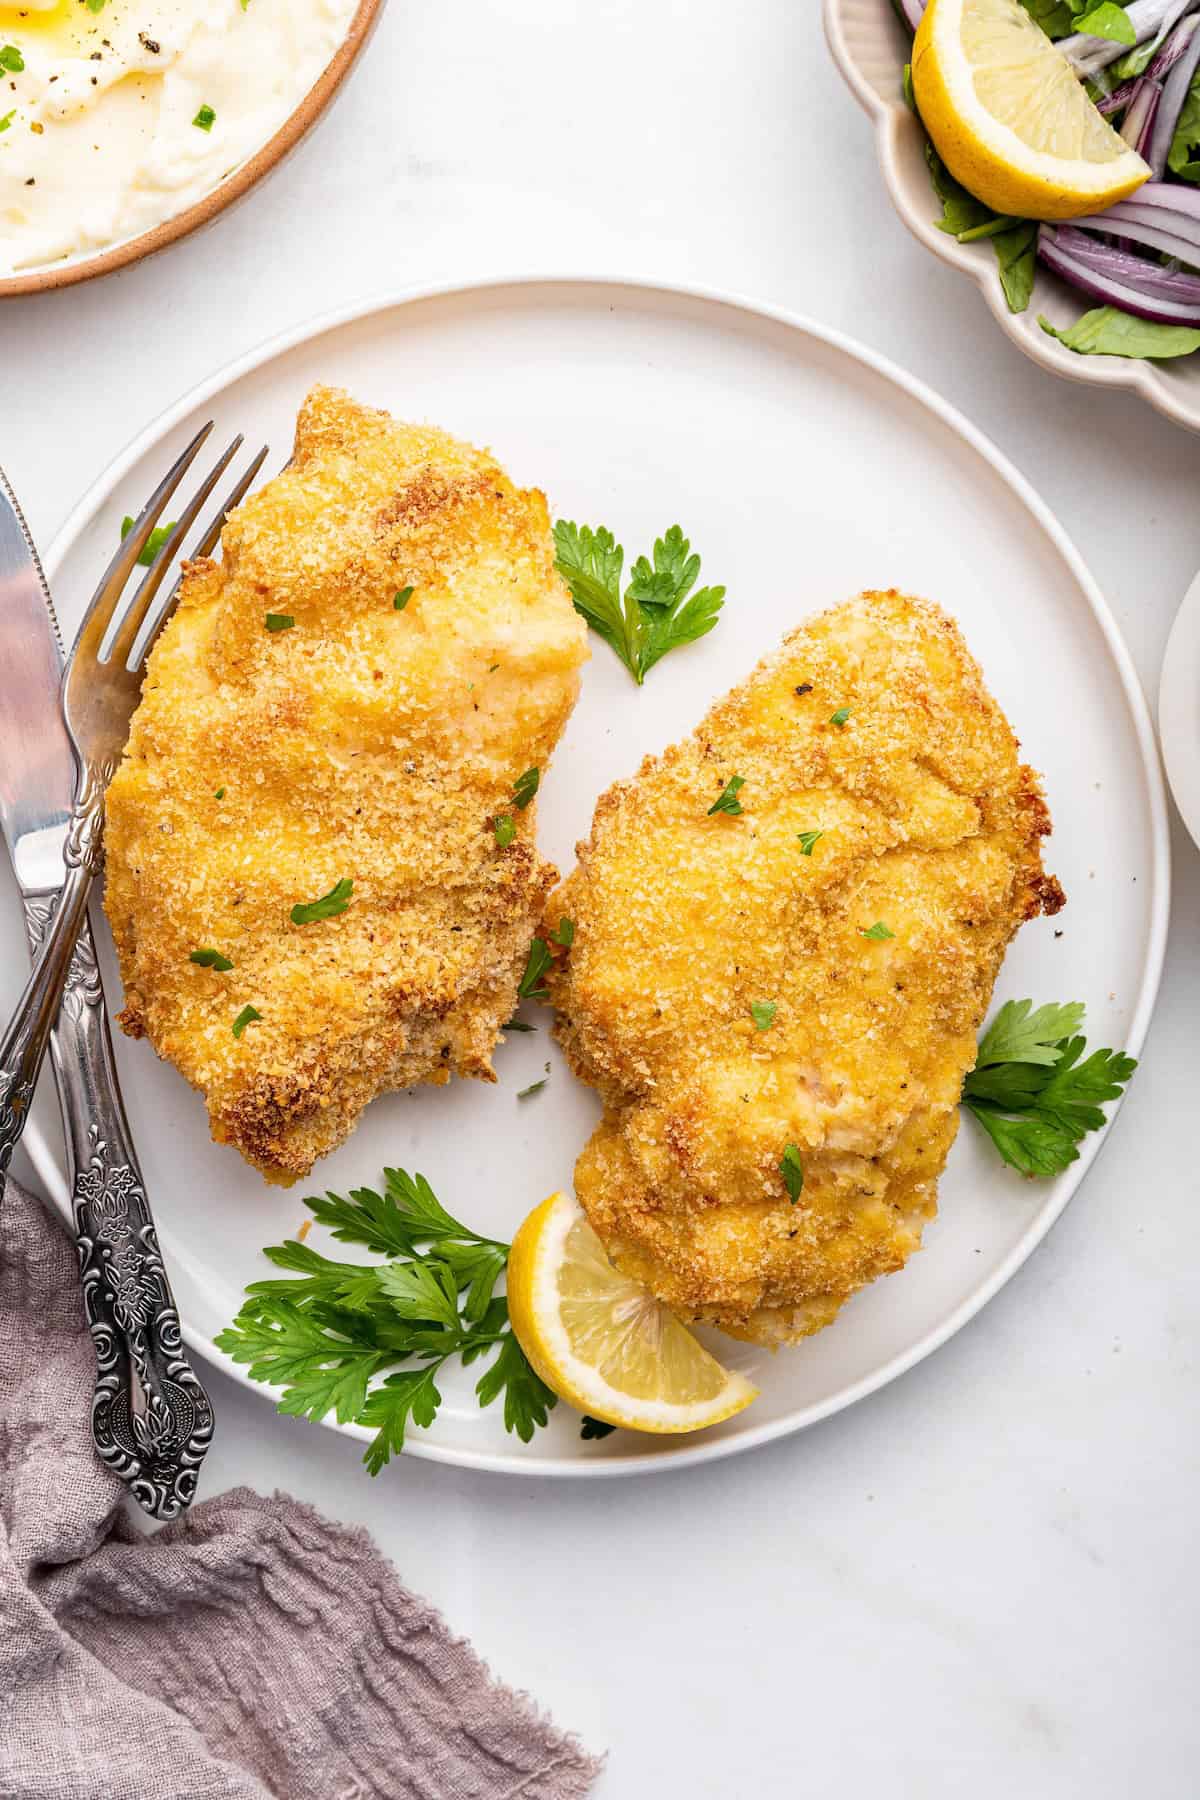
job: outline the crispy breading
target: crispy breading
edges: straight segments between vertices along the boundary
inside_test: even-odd
[[[516,489],[491,456],[431,428],[402,424],[331,389],[315,388],[300,411],[291,465],[238,509],[223,531],[222,559],[190,565],[179,610],[154,650],[124,758],[107,795],[107,905],[126,987],[125,1030],[146,1037],[206,1096],[214,1138],[234,1145],[272,1181],[291,1182],[343,1139],[376,1093],[460,1074],[493,1079],[490,1056],[515,994],[543,899],[556,874],[535,852],[536,805],[512,806],[513,783],[531,765],[544,772],[576,698],[587,634],[557,573],[544,495]],[[349,878],[354,890],[342,916],[297,926],[289,914]],[[226,972],[192,963],[190,953],[211,946],[234,963]],[[503,812],[516,822],[511,844],[498,845],[493,822]],[[262,1014],[235,1037],[231,1026],[247,1004]],[[268,613],[295,623],[269,631]]]
[[[893,593],[867,593],[812,620],[712,709],[695,732],[602,797],[576,869],[547,901],[546,928],[572,917],[575,940],[548,977],[561,1041],[576,1072],[600,1091],[606,1113],[576,1167],[576,1193],[614,1260],[680,1314],[768,1344],[796,1340],[828,1324],[855,1290],[906,1263],[936,1207],[937,1182],[956,1132],[960,1091],[1005,949],[1022,921],[1063,904],[1058,883],[1043,874],[1039,841],[1051,828],[1036,776],[1019,762],[1017,742],[955,626],[936,606]],[[779,1166],[789,1144],[799,1151],[804,1187],[792,1204]],[[741,814],[708,811],[735,775]],[[822,833],[804,854],[804,833]]]

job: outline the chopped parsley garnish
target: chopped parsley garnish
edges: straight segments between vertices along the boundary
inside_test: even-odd
[[[292,629],[295,624],[295,618],[291,615],[272,613],[266,613],[264,622],[268,632],[277,633]]]
[[[561,947],[569,949],[573,944],[575,935],[575,922],[568,917],[564,916],[560,918],[559,923],[554,933],[555,940]]]
[[[502,1028],[505,1032],[531,1033],[536,1031],[536,1027],[514,1017],[507,1022]]]
[[[8,44],[0,46],[0,69],[13,73],[19,73],[24,71],[26,65],[21,50],[16,45]]]
[[[541,985],[542,978],[551,965],[552,958],[545,940],[539,936],[535,936],[531,944],[525,969],[518,987],[519,998],[543,999],[548,997],[548,989]]]
[[[191,951],[188,960],[197,965],[223,972],[230,970],[234,967],[233,961],[214,948],[206,947]]]
[[[774,1022],[777,1010],[777,1003],[773,1001],[751,1002],[750,1011],[755,1026],[758,1031],[764,1032],[770,1028]]]
[[[801,854],[807,857],[811,857],[815,845],[825,835],[823,830],[812,830],[799,833],[798,838]]]
[[[745,784],[744,779],[735,775],[729,781],[716,801],[708,810],[707,817],[717,814],[740,815],[743,810],[740,801],[737,797],[741,789]]]
[[[530,803],[538,791],[540,775],[538,767],[533,767],[523,772],[514,785],[513,798],[514,803],[519,810],[524,810]]]
[[[153,529],[137,558],[138,565],[148,567],[152,565],[162,547],[175,528],[175,520]],[[126,515],[123,519],[121,527],[121,541],[125,540],[135,523],[133,516]]]
[[[0,118],[0,133],[9,129],[15,116],[16,109],[14,108]]]
[[[841,728],[845,726],[851,715],[850,709],[845,707],[841,707],[832,714],[829,721],[831,725]]]
[[[577,611],[612,648],[640,686],[651,667],[672,649],[705,636],[716,625],[726,591],[721,585],[693,591],[701,564],[677,524],[653,545],[653,565],[644,555],[637,560],[623,597],[620,588],[625,553],[610,531],[558,520],[554,527],[557,569],[569,587]]]
[[[435,1378],[443,1365],[456,1359],[463,1365],[493,1357],[474,1388],[481,1407],[503,1396],[504,1426],[527,1443],[546,1422],[557,1398],[530,1367],[510,1327],[506,1299],[494,1291],[508,1260],[509,1244],[481,1236],[445,1211],[422,1176],[387,1168],[382,1193],[360,1187],[349,1197],[330,1194],[305,1201],[314,1219],[344,1243],[360,1244],[384,1262],[350,1262],[328,1258],[297,1239],[266,1248],[265,1256],[288,1276],[253,1283],[233,1324],[217,1336],[218,1346],[247,1367],[251,1379],[279,1386],[279,1411],[318,1420],[332,1412],[341,1424],[352,1420],[376,1431],[363,1459],[373,1476],[403,1447],[408,1425],[430,1426],[442,1402]]]
[[[262,1015],[253,1005],[246,1005],[238,1015],[233,1024],[232,1031],[235,1038],[240,1038],[249,1024],[261,1020]]]
[[[882,921],[878,921],[869,928],[860,928],[860,934],[865,938],[872,941],[885,941],[894,938],[895,933]]]
[[[394,595],[393,602],[394,609],[398,611],[404,610],[412,596],[414,589],[411,585],[398,590]]]
[[[202,104],[192,121],[193,126],[208,132],[212,129],[216,116],[214,109],[209,104]]]
[[[517,1095],[517,1100],[523,1100],[536,1094],[546,1087],[547,1083],[547,1079],[543,1078],[519,1091]]]
[[[292,907],[290,917],[294,924],[303,925],[330,919],[340,915],[347,910],[354,883],[351,878],[341,878],[326,895],[310,903],[298,903]]]
[[[494,829],[495,841],[500,848],[506,848],[512,843],[516,830],[515,820],[509,815],[498,815],[494,822]]]
[[[581,1440],[604,1439],[618,1428],[610,1423],[599,1420],[589,1415],[582,1415],[580,1435]]]
[[[1085,1017],[1083,1004],[1046,1005],[1033,1012],[1031,1000],[1005,1003],[978,1045],[976,1067],[964,1082],[963,1103],[986,1131],[1005,1162],[1028,1177],[1057,1175],[1078,1158],[1081,1139],[1105,1125],[1104,1104],[1119,1098],[1138,1063],[1123,1053],[1101,1048],[1082,1061],[1087,1041],[1077,1032]]]
[[[796,1204],[804,1184],[804,1172],[798,1148],[794,1143],[786,1145],[779,1167],[787,1191],[792,1204]]]
[[[226,788],[223,786],[214,791],[214,797],[218,800],[225,798]]]
[[[99,14],[104,8],[107,0],[86,0],[87,9],[94,14]]]

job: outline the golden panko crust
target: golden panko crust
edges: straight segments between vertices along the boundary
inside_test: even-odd
[[[513,807],[513,785],[526,768],[545,769],[577,696],[587,634],[556,571],[544,495],[516,489],[491,456],[432,428],[406,425],[320,386],[303,403],[290,466],[240,507],[224,527],[222,559],[189,566],[179,609],[154,650],[124,758],[107,795],[107,905],[126,989],[125,1030],[148,1038],[205,1095],[215,1139],[232,1144],[271,1181],[292,1182],[346,1137],[369,1100],[382,1091],[466,1074],[492,1080],[491,1051],[512,1008],[528,945],[554,872],[535,852],[535,806]],[[339,916],[297,926],[290,910],[351,879],[350,906]],[[189,960],[206,947],[233,961],[225,972]],[[516,822],[511,844],[498,845],[493,822],[503,812]],[[235,1038],[232,1023],[247,1005],[262,1015]],[[295,621],[269,631],[266,614]]]
[[[601,1092],[606,1114],[576,1165],[576,1193],[614,1260],[681,1315],[766,1344],[794,1341],[827,1325],[855,1290],[904,1264],[936,1209],[936,1184],[956,1132],[958,1101],[1002,956],[1021,922],[1064,903],[1057,881],[1043,874],[1039,841],[1051,828],[1036,776],[1019,762],[1017,742],[952,621],[932,604],[891,592],[864,594],[813,619],[713,708],[695,732],[602,796],[576,869],[547,902],[548,933],[565,914],[576,922],[573,944],[548,977],[561,1041],[576,1072]],[[787,1145],[797,1146],[805,1182],[793,1206],[779,1167]],[[741,776],[740,815],[708,811],[733,776]]]

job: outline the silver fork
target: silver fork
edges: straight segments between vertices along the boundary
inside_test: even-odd
[[[121,1101],[110,1074],[101,1033],[84,1025],[74,1034],[73,1055],[56,1057],[75,1170],[74,1203],[86,1313],[97,1351],[98,1375],[91,1422],[98,1450],[152,1517],[173,1518],[189,1504],[212,1432],[212,1406],[188,1362]],[[89,607],[63,676],[62,710],[78,766],[77,790],[64,850],[65,879],[26,990],[0,1046],[0,1184],[24,1125],[50,1032],[67,986],[90,1008],[98,986],[86,939],[86,907],[102,859],[104,794],[123,750],[149,652],[179,600],[180,581],[154,606],[164,578],[242,439],[236,438],[190,499],[128,604],[117,609],[151,533],[212,429],[211,422],[196,435],[153,493],[111,561]],[[190,555],[208,555],[216,545],[227,515],[247,491],[268,453],[264,448],[215,510]]]

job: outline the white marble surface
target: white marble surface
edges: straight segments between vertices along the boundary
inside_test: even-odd
[[[536,1485],[407,1462],[372,1484],[358,1467],[358,1447],[271,1411],[214,1374],[220,1428],[204,1485],[278,1485],[374,1530],[411,1583],[435,1599],[501,1672],[610,1755],[603,1800],[654,1795],[1009,1800],[1012,1795],[1187,1800],[1196,1793],[1198,1636],[1193,1550],[1199,1490],[1194,1377],[1200,1313],[1193,1073],[1200,1002],[1200,857],[1177,828],[1174,929],[1163,995],[1140,1075],[1103,1158],[1052,1237],[1008,1289],[950,1346],[880,1395],[802,1437],[710,1469],[613,1485]],[[392,0],[369,54],[334,112],[281,173],[230,217],[157,260],[100,284],[0,307],[0,454],[44,542],[103,461],[168,401],[219,363],[307,314],[395,284],[521,270],[643,274],[733,287],[835,324],[891,355],[960,405],[1031,477],[1092,560],[1152,694],[1172,613],[1200,561],[1200,444],[1137,404],[1048,380],[994,334],[974,288],[918,251],[890,212],[876,176],[869,130],[826,58],[815,0]],[[1064,686],[1060,729],[1071,731],[1071,692]]]

